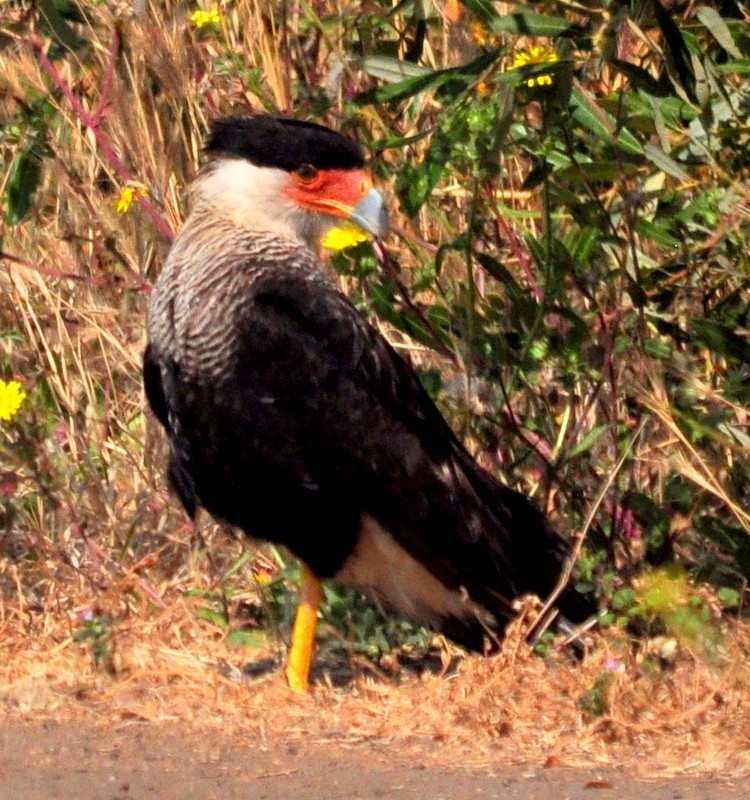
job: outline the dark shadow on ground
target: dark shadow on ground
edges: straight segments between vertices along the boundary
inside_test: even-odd
[[[338,688],[345,688],[352,685],[364,675],[381,682],[396,685],[404,678],[419,677],[426,674],[445,676],[453,674],[457,669],[462,657],[460,655],[446,656],[445,652],[432,647],[429,651],[416,653],[402,652],[395,653],[377,663],[363,656],[355,656],[335,658],[330,656],[316,658],[312,670],[311,679],[313,683],[318,682]],[[280,656],[272,656],[245,663],[240,666],[224,663],[219,668],[226,677],[251,680],[258,679],[283,670],[284,662]]]

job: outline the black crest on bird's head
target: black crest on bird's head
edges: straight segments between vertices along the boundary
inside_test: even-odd
[[[208,153],[243,158],[259,166],[278,168],[287,171],[294,171],[305,163],[319,169],[339,168],[344,169],[364,167],[364,157],[361,149],[357,143],[343,135],[324,126],[313,123],[268,115],[257,115],[246,117],[223,117],[213,121],[205,149]]]

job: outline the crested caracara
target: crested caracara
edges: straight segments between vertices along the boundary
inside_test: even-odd
[[[502,485],[472,459],[425,391],[414,371],[348,301],[318,257],[318,242],[328,230],[348,219],[376,237],[383,233],[387,220],[382,198],[373,187],[360,147],[348,138],[316,124],[263,115],[246,118],[223,118],[213,122],[206,149],[211,158],[193,182],[191,211],[155,285],[150,304],[144,374],[146,397],[169,437],[169,479],[190,516],[200,507],[254,537],[285,545],[302,563],[301,596],[286,673],[291,687],[302,691],[307,686],[322,579],[353,586],[400,614],[429,625],[471,649],[484,650],[487,634],[496,640],[513,614],[512,599],[528,591],[546,598],[557,582],[569,547],[527,498]]]

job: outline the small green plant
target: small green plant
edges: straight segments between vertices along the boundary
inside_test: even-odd
[[[592,717],[597,718],[602,716],[608,712],[609,708],[609,692],[612,681],[613,675],[609,670],[601,673],[596,679],[593,686],[583,693],[577,702],[577,706]]]
[[[111,623],[110,617],[105,613],[95,611],[90,608],[81,611],[81,628],[73,634],[75,640],[81,642],[89,642],[90,650],[94,665],[98,668],[103,667],[112,672],[114,668],[113,655]]]
[[[694,589],[685,570],[673,564],[647,571],[635,581],[635,590],[638,603],[647,617],[657,617],[662,620],[668,633],[676,637],[682,644],[707,653],[714,652],[720,640],[720,634],[701,598],[695,594]]]
[[[737,610],[741,607],[742,597],[740,592],[733,588],[724,586],[718,589],[717,593],[717,597],[725,610]]]
[[[428,629],[384,612],[373,603],[354,590],[330,585],[325,587],[324,602],[322,608],[322,620],[331,633],[323,647],[333,654],[356,653],[376,662],[383,656],[405,648],[425,652],[433,635]]]
[[[544,656],[548,655],[554,644],[555,639],[555,635],[554,631],[546,630],[538,640],[534,642],[533,650],[537,655]]]

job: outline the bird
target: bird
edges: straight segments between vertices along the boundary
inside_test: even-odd
[[[256,539],[283,545],[300,561],[300,593],[285,673],[292,690],[308,691],[318,612],[325,580],[356,588],[392,612],[429,626],[472,651],[491,652],[514,615],[514,600],[527,592],[546,598],[559,580],[571,546],[527,497],[505,485],[476,462],[436,406],[411,366],[343,293],[320,254],[320,240],[334,227],[351,223],[377,240],[385,234],[389,218],[383,194],[376,189],[360,143],[324,125],[268,114],[215,118],[205,141],[206,161],[190,186],[190,211],[154,284],[149,305],[142,378],[148,403],[167,434],[169,482],[190,518],[200,509]],[[571,590],[556,600],[576,617],[587,607]]]

